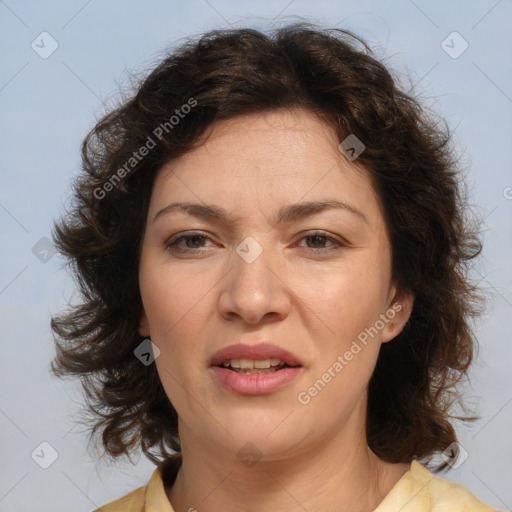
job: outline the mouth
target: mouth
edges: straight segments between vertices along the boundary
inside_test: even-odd
[[[259,374],[272,373],[287,368],[294,368],[301,365],[291,365],[282,360],[273,358],[271,359],[266,359],[255,360],[249,359],[229,359],[225,361],[220,365],[215,365],[231,371],[242,374]]]
[[[293,380],[301,373],[302,365],[298,358],[289,352],[277,346],[266,343],[261,343],[256,345],[243,344],[233,345],[219,351],[212,357],[211,368],[215,377],[215,382],[232,392],[243,395],[259,395],[271,393]]]

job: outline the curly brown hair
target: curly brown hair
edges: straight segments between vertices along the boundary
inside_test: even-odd
[[[81,302],[51,319],[57,355],[50,365],[55,376],[80,375],[92,421],[90,439],[101,432],[102,444],[110,458],[128,455],[138,447],[156,464],[180,451],[177,413],[165,393],[154,365],[143,365],[133,354],[143,339],[137,330],[142,309],[138,278],[139,255],[154,178],[163,165],[200,145],[215,120],[264,110],[302,108],[319,116],[334,128],[341,141],[352,133],[367,146],[357,161],[368,170],[383,204],[391,241],[393,277],[402,289],[411,291],[416,299],[408,323],[392,343],[383,344],[368,390],[367,441],[373,452],[387,462],[409,462],[414,458],[427,460],[457,439],[451,420],[473,418],[453,416],[452,405],[462,403],[458,387],[467,373],[477,344],[470,323],[480,312],[481,294],[469,278],[470,262],[481,250],[479,233],[471,217],[448,127],[398,86],[398,82],[361,39],[346,30],[321,28],[304,22],[287,25],[268,34],[252,29],[214,30],[186,42],[166,55],[154,70],[138,84],[132,96],[123,100],[97,123],[82,143],[82,173],[75,179],[73,208],[55,225],[53,234],[56,247],[68,258],[81,293]]]

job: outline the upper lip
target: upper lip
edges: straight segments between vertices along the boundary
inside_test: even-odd
[[[247,344],[241,343],[228,346],[216,352],[211,359],[211,366],[217,366],[222,365],[222,363],[231,359],[246,359],[251,360],[278,359],[291,366],[297,366],[302,365],[300,361],[295,355],[284,349],[278,346],[269,343]]]

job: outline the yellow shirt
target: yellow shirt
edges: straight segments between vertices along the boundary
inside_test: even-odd
[[[437,476],[430,472],[427,468],[417,461],[413,460],[410,468],[394,486],[374,512],[497,512],[497,510],[486,505],[480,501],[464,487]],[[105,505],[93,512],[175,512],[166,495],[165,488],[172,486],[181,462],[181,457],[176,457],[165,462],[156,468],[146,486],[136,489],[117,500]]]

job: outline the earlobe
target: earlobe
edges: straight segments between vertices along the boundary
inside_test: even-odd
[[[395,338],[403,329],[410,317],[414,301],[414,297],[412,292],[396,292],[390,302],[390,304],[385,314],[386,320],[382,335],[382,342],[388,342]]]
[[[144,309],[142,309],[139,321],[139,334],[144,337],[150,337],[150,332],[148,319]]]

